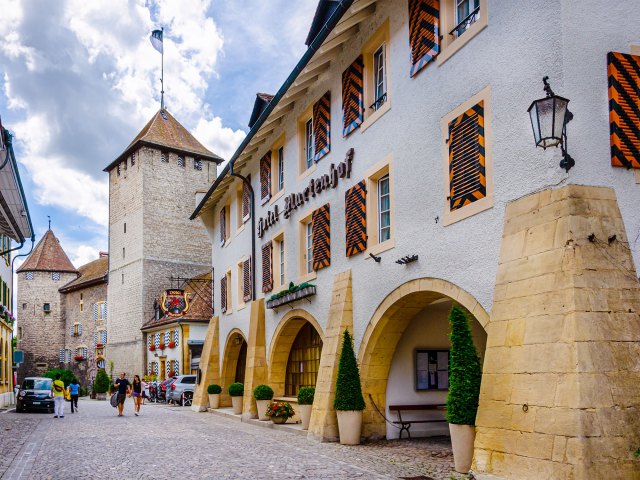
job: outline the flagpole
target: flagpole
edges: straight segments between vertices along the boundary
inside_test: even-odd
[[[164,110],[164,90],[163,71],[163,67],[164,61],[163,63],[164,53],[164,48],[162,48],[161,57],[161,110]],[[164,41],[164,35],[163,33],[164,29],[165,28],[161,27],[162,33],[162,38]]]

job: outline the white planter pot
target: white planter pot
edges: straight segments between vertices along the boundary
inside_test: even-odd
[[[298,405],[297,411],[300,415],[302,428],[304,430],[308,430],[309,426],[312,407],[312,405]]]
[[[208,394],[209,400],[209,404],[210,408],[214,409],[218,409],[219,408],[219,404],[220,394]]]
[[[266,412],[267,408],[272,401],[273,400],[256,400],[257,409],[258,415],[258,419],[261,420],[270,420],[270,418],[266,416]]]
[[[243,406],[243,396],[235,396],[231,397],[233,409],[233,413],[236,414],[242,414]]]
[[[471,467],[474,449],[475,431],[475,426],[469,425],[465,425],[449,424],[450,433],[455,467],[456,472],[467,474]]]
[[[340,443],[346,445],[356,445],[360,444],[362,424],[362,411],[336,411],[337,415]]]

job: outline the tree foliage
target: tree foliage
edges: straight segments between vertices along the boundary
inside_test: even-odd
[[[101,393],[99,394],[105,393],[109,390],[111,383],[110,379],[108,375],[104,369],[99,369],[96,376],[94,383],[94,389],[95,393]]]
[[[55,380],[56,373],[61,375],[60,381],[62,380],[66,388],[70,384],[75,377],[74,373],[70,370],[66,369],[52,369],[47,371],[44,375],[44,377],[49,378]]]
[[[463,309],[458,306],[454,306],[449,313],[451,349],[450,354],[449,377],[449,389],[447,399],[447,419],[450,424],[474,425],[477,412],[482,374],[480,361],[474,344],[468,319]]]
[[[359,371],[355,355],[352,337],[346,329],[343,336],[343,344],[339,362],[334,405],[335,410],[343,411],[364,410],[365,404],[362,392]]]

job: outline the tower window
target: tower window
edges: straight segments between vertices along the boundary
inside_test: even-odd
[[[180,167],[185,167],[185,161],[183,156],[178,156],[177,161],[177,165]]]
[[[124,224],[124,233],[126,233],[126,221]]]
[[[122,273],[121,276],[121,283],[124,284],[124,273]]]
[[[134,166],[135,164],[135,157],[136,155],[134,151],[131,155],[131,166]]]
[[[45,313],[49,313],[51,310],[51,308],[50,303],[44,303],[43,306],[43,310]]]
[[[59,281],[60,279],[60,272],[52,272],[52,280],[55,281]]]
[[[166,163],[170,162],[169,161],[169,153],[165,151],[166,152],[161,152],[161,162]]]
[[[122,257],[125,258],[125,247],[123,247],[122,250]]]
[[[29,272],[25,272],[25,280],[33,280],[34,276],[34,272],[30,271]]]
[[[198,171],[202,171],[203,167],[203,165],[202,160],[198,159],[195,159],[194,162],[194,169]]]
[[[121,168],[120,164],[118,164],[116,169],[118,177],[119,176],[121,175]]]

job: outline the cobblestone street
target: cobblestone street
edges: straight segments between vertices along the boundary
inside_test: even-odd
[[[348,447],[333,443],[314,443],[297,434],[264,428],[205,413],[195,413],[185,408],[162,405],[145,405],[139,417],[133,415],[132,403],[127,401],[125,418],[119,418],[107,402],[80,400],[80,413],[70,414],[67,403],[65,419],[55,419],[49,414],[18,414],[11,412],[0,414],[1,439],[0,445],[7,456],[7,463],[0,465],[1,478],[66,479],[75,478],[155,478],[268,479],[336,479],[359,478],[365,479],[412,478],[443,480],[462,477],[453,473],[449,442],[443,439],[379,442],[356,447]]]

